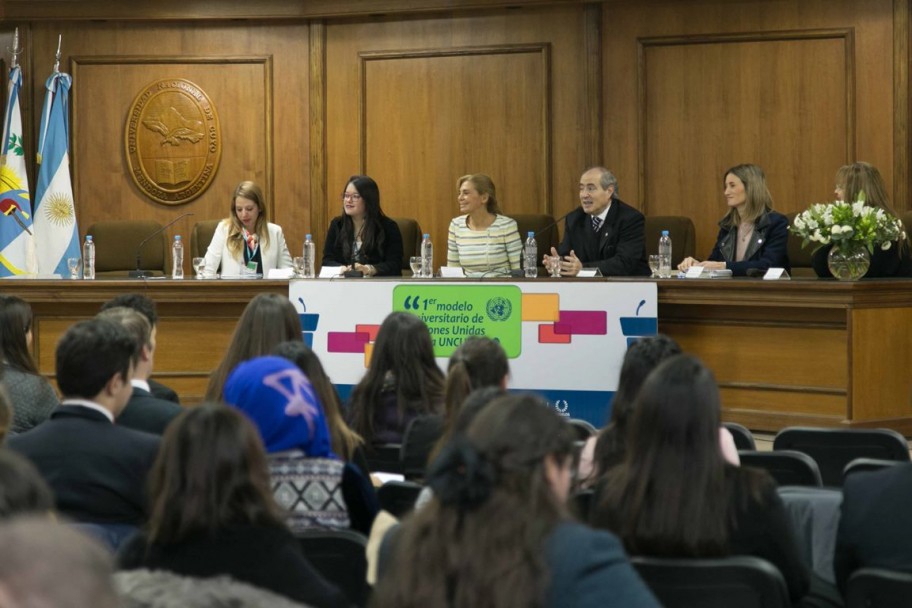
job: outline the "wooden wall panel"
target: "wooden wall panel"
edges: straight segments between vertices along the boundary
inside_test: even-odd
[[[844,164],[854,151],[855,114],[853,105],[854,77],[851,30],[781,33],[753,36],[718,36],[694,39],[660,38],[640,40],[641,126],[639,146],[643,157],[640,187],[645,213],[657,215],[691,215],[697,228],[697,257],[707,256],[716,241],[718,218],[726,212],[721,183],[724,169],[740,162],[752,162],[763,167],[768,176],[776,208],[784,212],[801,210],[809,202],[823,201],[826,191],[815,201],[797,201],[790,195],[807,183],[831,185],[833,168]],[[682,190],[680,182],[667,176],[680,176],[686,181]]]
[[[653,213],[686,213],[698,226],[698,252],[706,256],[717,232],[716,222],[725,212],[720,172],[739,162],[756,162],[764,166],[777,209],[789,212],[832,197],[834,174],[841,164],[863,159],[878,166],[892,189],[894,176],[894,130],[905,126],[908,117],[894,115],[894,4],[892,0],[767,0],[674,2],[667,0],[648,0],[640,3],[610,2],[603,7],[603,36],[605,112],[602,120],[607,164],[616,170],[625,199]],[[896,205],[905,210],[910,202],[897,199]],[[909,92],[898,88],[899,97]]]
[[[92,222],[105,218],[151,218],[163,223],[188,210],[196,214],[168,231],[188,238],[195,221],[225,217],[229,210],[231,192],[240,180],[254,179],[269,193],[273,220],[284,226],[291,250],[299,251],[310,222],[309,202],[308,50],[308,25],[261,22],[256,28],[243,23],[177,25],[130,23],[59,23],[32,24],[31,70],[24,76],[32,82],[32,107],[40,108],[43,98],[43,83],[51,67],[58,33],[63,35],[63,59],[60,67],[75,75],[71,98],[73,112],[71,150],[77,217],[82,234]],[[128,172],[123,146],[126,115],[135,95],[151,82],[168,77],[185,78],[198,84],[210,97],[220,117],[223,146],[220,167],[209,189],[198,198],[181,206],[165,205],[150,200],[135,186]],[[28,116],[37,137],[38,110]]]
[[[591,107],[599,102],[586,94],[589,68],[587,16],[598,12],[581,5],[522,9],[441,18],[328,22],[326,29],[326,139],[327,221],[340,212],[338,196],[350,174],[372,172],[381,187],[383,206],[390,213],[415,217],[434,239],[438,266],[445,261],[446,232],[450,219],[458,214],[454,180],[467,172],[488,172],[495,182],[504,213],[550,212],[557,217],[578,205],[575,192],[580,172],[590,162],[598,127],[590,123]]]

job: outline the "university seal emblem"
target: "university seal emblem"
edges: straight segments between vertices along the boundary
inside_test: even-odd
[[[137,186],[150,198],[163,204],[180,204],[195,199],[208,188],[218,169],[222,144],[219,121],[214,107],[207,95],[195,83],[182,79],[165,79],[150,84],[136,96],[129,110],[125,132],[125,150],[130,173]]]

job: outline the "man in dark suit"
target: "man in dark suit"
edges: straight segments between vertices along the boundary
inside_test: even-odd
[[[105,308],[97,317],[110,320],[123,326],[140,346],[134,364],[134,373],[131,383],[133,388],[131,396],[126,406],[116,419],[117,425],[151,433],[162,435],[168,424],[183,411],[181,406],[171,401],[157,398],[152,394],[148,381],[154,365],[155,339],[150,323],[144,316],[132,308],[122,307]]]
[[[153,342],[156,338],[158,317],[154,301],[145,296],[138,294],[124,294],[111,299],[102,306],[102,311],[116,307],[125,307],[134,309],[145,317],[150,322]],[[156,398],[171,401],[180,405],[179,397],[173,389],[149,377],[147,381],[150,391]]]
[[[879,568],[912,573],[912,512],[909,507],[912,502],[912,464],[901,464],[878,471],[853,473],[846,478],[843,487],[843,499],[834,555],[834,569],[837,585],[844,594],[849,576],[856,570],[862,568]]]
[[[111,526],[130,527],[142,524],[146,519],[145,480],[157,453],[160,439],[156,436],[115,425],[114,420],[124,407],[132,392],[131,380],[137,344],[124,328],[108,320],[95,319],[76,323],[62,336],[56,350],[56,378],[64,399],[47,422],[8,440],[8,446],[31,460],[54,492],[58,511],[75,521]]]
[[[580,208],[567,215],[563,240],[557,249],[551,248],[551,255],[544,255],[544,263],[547,268],[553,257],[561,256],[561,276],[576,276],[584,268],[597,268],[603,276],[646,276],[650,275],[644,241],[644,215],[617,198],[617,178],[605,167],[595,167],[587,170],[581,177],[579,187]]]

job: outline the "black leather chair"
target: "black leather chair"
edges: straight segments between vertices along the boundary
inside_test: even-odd
[[[161,223],[151,220],[111,220],[98,222],[89,227],[85,234],[91,234],[96,245],[96,278],[125,278],[129,276],[129,272],[137,269],[137,252],[140,243],[162,227]],[[147,241],[142,248],[140,266],[150,276],[169,276],[171,268],[171,253],[167,234],[163,232]]]
[[[766,470],[780,486],[792,485],[820,487],[823,485],[820,471],[814,459],[804,453],[788,450],[790,451],[739,451],[741,466],[747,466]]]
[[[713,559],[685,559],[644,557],[638,556],[631,559],[635,568],[665,608],[788,608],[790,604],[786,583],[777,568],[765,560],[750,556],[736,556]]]
[[[311,530],[298,535],[301,548],[307,559],[324,578],[338,587],[355,606],[361,607],[367,605],[370,592],[370,588],[366,581],[367,565],[366,550],[368,538],[354,530]]]
[[[556,248],[560,244],[559,231],[559,225],[555,223],[553,216],[549,214],[516,214],[509,216],[517,222],[518,232],[521,240],[524,244],[530,231],[536,235],[536,239],[538,251],[538,276],[547,276],[547,272],[541,263],[543,255],[549,254],[552,247]]]
[[[853,573],[848,580],[845,597],[845,608],[908,608],[912,594],[912,573],[898,572],[880,569],[864,568]]]
[[[211,242],[218,224],[222,220],[203,220],[195,224],[191,232],[190,243],[190,255],[191,259],[197,257],[204,257]]]
[[[672,268],[676,268],[685,257],[695,257],[695,250],[696,242],[694,225],[690,217],[680,216],[645,216],[644,234],[646,251],[647,255],[658,254],[658,241],[663,230],[669,230],[669,236],[672,240]]]
[[[426,415],[417,417],[410,421],[405,430],[402,441],[400,457],[402,473],[407,480],[418,480],[424,477],[430,453],[444,432],[444,420],[442,416],[436,415]]]
[[[375,444],[365,447],[364,454],[370,472],[381,472],[402,474],[401,453],[401,444],[396,443],[394,444]]]
[[[408,277],[412,276],[409,258],[413,256],[420,255],[420,248],[423,234],[419,223],[415,220],[411,218],[406,218],[392,217],[391,219],[396,222],[399,228],[403,244],[403,258],[401,268],[404,276]],[[444,242],[444,248],[440,251],[446,251]]]
[[[814,458],[820,469],[824,485],[829,486],[841,486],[845,467],[850,461],[861,457],[908,462],[910,458],[908,445],[904,437],[897,432],[889,429],[830,429],[803,427],[789,427],[780,431],[776,436],[773,443],[773,451],[790,450],[803,452]]]
[[[416,501],[422,489],[421,485],[417,483],[408,481],[388,481],[378,488],[377,493],[381,509],[385,510],[400,520],[403,517],[413,509]]]
[[[847,464],[843,471],[843,479],[854,473],[878,471],[886,468],[903,464],[902,461],[875,459],[873,458],[856,458]]]
[[[723,422],[723,426],[731,433],[737,450],[756,451],[756,445],[751,431],[744,426],[740,424],[732,422]]]

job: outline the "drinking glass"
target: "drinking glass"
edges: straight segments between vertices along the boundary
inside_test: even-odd
[[[294,274],[296,278],[304,278],[305,260],[303,256],[298,256],[293,258],[293,264]]]
[[[67,260],[67,266],[69,271],[70,279],[79,279],[79,270],[81,261],[79,257],[68,257]]]
[[[659,255],[655,254],[648,255],[648,262],[650,269],[652,273],[651,278],[658,278],[659,260]]]
[[[548,269],[552,278],[559,278],[561,275],[561,260],[560,256],[552,256],[549,258]]]
[[[204,279],[205,263],[205,257],[196,257],[192,259],[192,265],[197,279]]]
[[[414,278],[421,276],[422,262],[421,256],[411,256],[409,262],[410,260],[410,266],[412,270]]]

